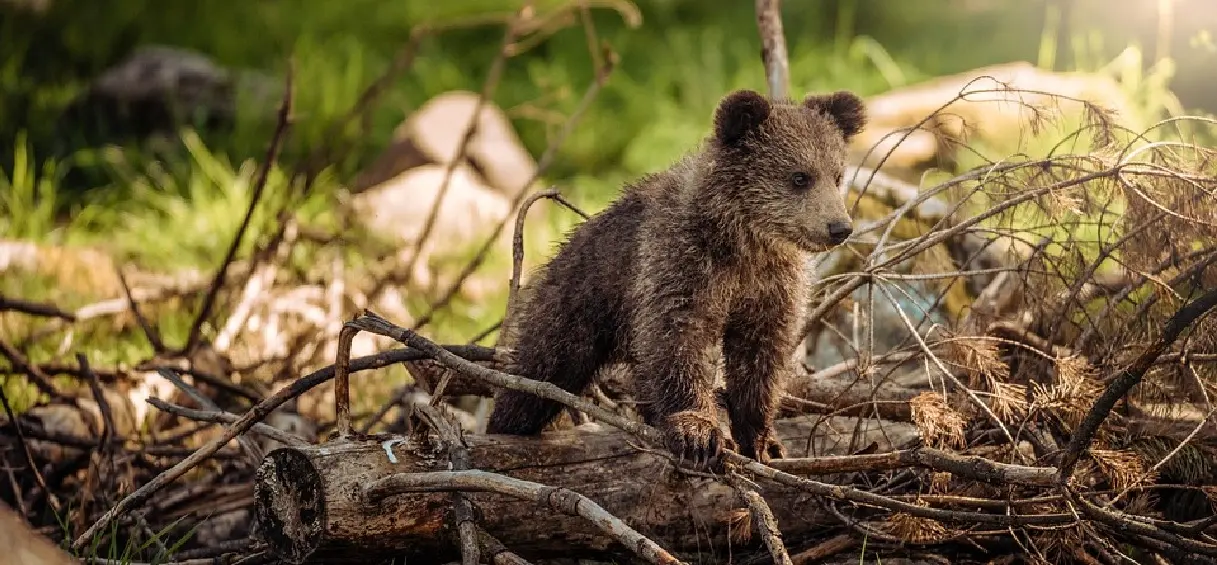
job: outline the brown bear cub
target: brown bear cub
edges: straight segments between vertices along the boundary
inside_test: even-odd
[[[513,372],[581,395],[601,366],[621,361],[630,364],[644,418],[663,432],[666,445],[675,455],[700,467],[716,463],[724,447],[763,461],[785,455],[772,425],[784,380],[792,372],[807,284],[806,261],[810,253],[825,251],[844,242],[853,230],[840,190],[848,141],[862,129],[866,116],[861,98],[847,91],[809,96],[801,102],[769,100],[754,91],[742,90],[726,95],[715,112],[713,133],[699,151],[688,155],[667,170],[634,182],[613,205],[576,228],[549,264],[532,280],[528,301],[521,305],[515,319]],[[563,408],[558,404],[520,391],[502,390],[496,398],[487,434],[537,435]],[[730,439],[719,430],[714,381],[720,351],[725,361],[725,403],[731,427]]]

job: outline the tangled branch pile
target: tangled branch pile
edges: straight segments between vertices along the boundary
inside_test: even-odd
[[[344,325],[390,283],[380,279],[362,289],[336,270],[309,289],[277,270],[294,247],[341,248],[340,242],[303,238],[287,213],[278,234],[232,277],[232,254],[212,281],[180,292],[205,296],[186,348],[168,349],[145,314],[142,293],[129,290],[121,310],[146,331],[159,356],[133,370],[93,369],[82,354],[73,363],[37,364],[0,339],[11,374],[23,374],[52,400],[16,418],[7,403],[0,494],[44,533],[83,553],[140,541],[139,558],[232,563],[372,561],[406,554],[417,560],[511,563],[573,555],[655,562],[858,562],[858,551],[930,562],[1141,563],[1217,562],[1217,448],[1212,420],[1217,373],[1217,181],[1210,148],[1147,141],[1097,106],[1044,93],[998,87],[959,96],[995,95],[1026,110],[1031,129],[1052,125],[1055,103],[1082,105],[1085,123],[1069,138],[1086,146],[1059,155],[992,163],[922,189],[858,166],[847,181],[853,203],[882,202],[891,212],[860,219],[847,245],[818,261],[804,357],[839,361],[808,368],[787,385],[778,427],[790,458],[764,465],[729,453],[726,475],[717,476],[680,469],[635,415],[629,381],[611,370],[581,397],[502,371],[505,351],[476,345],[439,346],[422,336],[425,315],[408,330],[369,312]],[[564,428],[539,439],[480,436],[485,399],[501,387],[532,391],[570,406]],[[317,322],[298,312],[291,337],[274,336],[286,357],[232,359],[233,342],[252,352],[273,332],[241,325],[307,295],[321,296]],[[352,415],[351,406],[376,378],[351,375],[405,363],[415,380],[378,410]],[[149,429],[138,429],[124,389],[153,375],[175,384],[177,399],[146,398],[160,413]],[[7,298],[0,310],[59,319],[56,331],[69,330],[89,316]],[[394,339],[405,346],[351,359],[359,331]],[[216,305],[227,305],[229,322],[215,345],[200,340],[199,329]],[[438,310],[480,266],[507,218],[435,304]],[[89,387],[86,396],[61,391],[53,376],[72,375]],[[596,52],[603,65],[585,100],[609,77],[613,57]],[[512,205],[522,218],[536,198],[523,192]],[[304,402],[313,389],[333,394],[333,401]],[[510,25],[501,61],[522,29]],[[522,221],[516,223],[515,253],[520,258]],[[951,113],[949,104],[923,124]],[[183,547],[171,542],[193,532]]]

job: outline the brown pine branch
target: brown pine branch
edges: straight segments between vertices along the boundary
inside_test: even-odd
[[[1217,289],[1208,292],[1176,312],[1167,322],[1160,337],[1128,366],[1108,380],[1108,384],[1103,393],[1091,407],[1073,434],[1059,465],[1058,483],[1066,487],[1080,458],[1088,448],[1092,439],[1117,402],[1139,383],[1158,357],[1164,353],[1180,336],[1191,325],[1217,306]]]

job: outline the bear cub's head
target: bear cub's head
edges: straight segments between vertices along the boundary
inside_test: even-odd
[[[866,119],[863,101],[856,95],[847,91],[808,96],[800,102],[770,100],[753,90],[739,90],[724,97],[716,110],[712,142],[714,190],[727,192],[725,202],[732,202],[730,213],[743,216],[735,217],[760,237],[784,241],[806,251],[824,251],[842,243],[852,232],[851,220],[840,192],[848,142],[864,127]]]

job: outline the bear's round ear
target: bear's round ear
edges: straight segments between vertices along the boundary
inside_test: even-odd
[[[806,107],[822,112],[832,119],[843,134],[847,141],[862,130],[865,125],[866,119],[864,104],[861,98],[849,91],[839,91],[829,94],[807,96],[803,102]]]
[[[767,119],[770,112],[770,104],[763,96],[753,90],[738,90],[724,97],[717,109],[715,119],[715,133],[718,140],[725,145],[733,145],[739,142],[749,132],[756,128]]]

